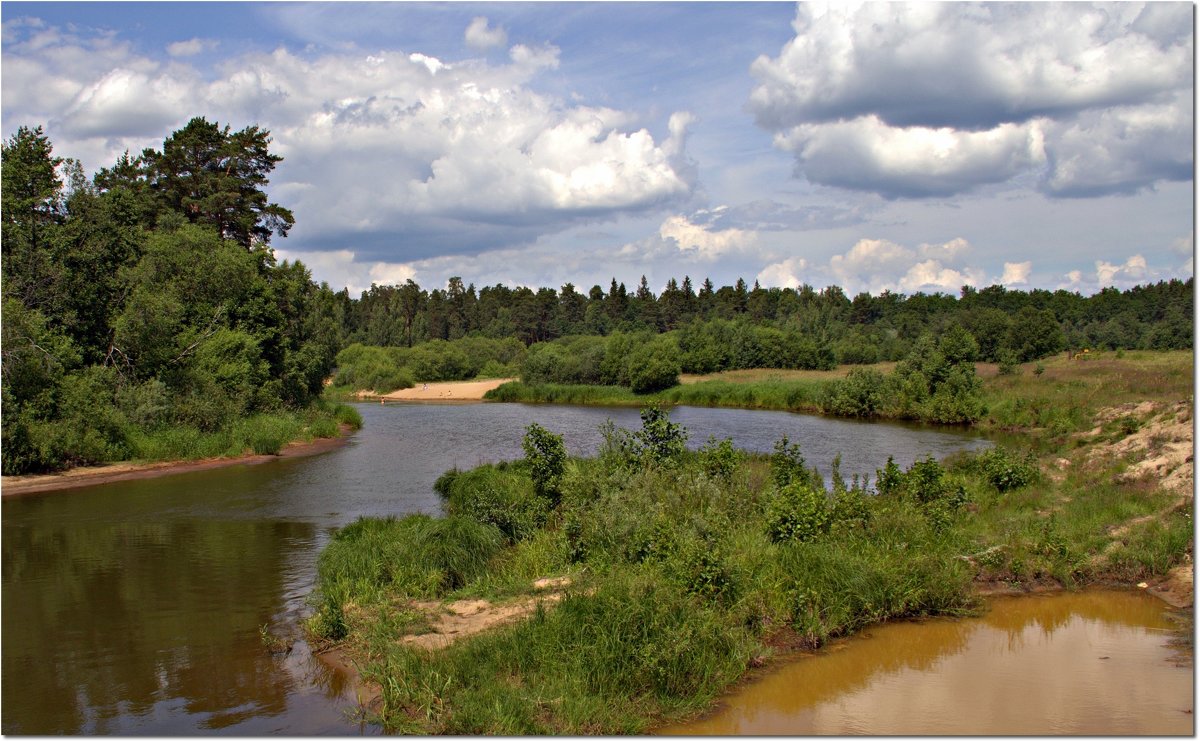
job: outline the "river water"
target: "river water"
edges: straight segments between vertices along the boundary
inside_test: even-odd
[[[520,457],[523,429],[532,421],[563,435],[571,454],[593,454],[601,442],[599,427],[606,419],[630,429],[640,426],[636,409],[505,404],[380,406],[358,405],[366,424],[345,446],[320,455],[4,499],[2,507],[2,708],[0,730],[6,734],[118,734],[125,735],[228,734],[232,735],[377,733],[346,714],[352,700],[345,679],[312,657],[302,640],[286,656],[268,653],[260,629],[294,637],[313,585],[316,557],[333,530],[363,515],[441,512],[432,484],[445,469]],[[690,431],[694,448],[713,435],[732,438],[738,447],[767,452],[781,434],[800,444],[808,461],[823,468],[840,452],[843,474],[873,473],[891,454],[902,467],[920,457],[986,446],[982,438],[941,430],[834,420],[775,412],[677,407],[670,416]]]
[[[1041,735],[1194,735],[1192,651],[1171,646],[1182,626],[1161,600],[1140,592],[1105,590],[991,599],[983,617],[966,619],[937,619],[879,625],[789,664],[731,694],[711,717],[661,730],[665,734],[702,735]]]

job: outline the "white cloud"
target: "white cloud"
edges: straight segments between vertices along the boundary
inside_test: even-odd
[[[796,34],[775,57],[761,56],[750,69],[759,82],[748,103],[759,125],[775,133],[775,145],[795,155],[797,171],[813,183],[877,192],[890,198],[944,196],[1038,171],[1051,163],[1043,187],[1054,196],[1080,196],[1138,190],[1162,179],[1187,180],[1192,170],[1192,12],[1188,4],[1050,4],[880,3],[801,3],[794,24]]]
[[[1194,230],[1187,235],[1176,240],[1171,245],[1171,249],[1175,252],[1184,255],[1191,255],[1194,251]]]
[[[1108,193],[1130,192],[1148,186],[1161,179],[1188,181],[1193,175],[1194,96],[1189,90],[1177,93],[1164,102],[1135,106],[1125,106],[1085,113],[1071,120],[1054,125],[1049,136],[1053,144],[1049,148],[1051,166],[1046,176],[1045,187],[1051,194],[1063,196],[1089,196]]]
[[[478,16],[473,19],[465,31],[464,37],[467,44],[471,48],[483,50],[488,48],[504,46],[507,42],[507,32],[501,27],[490,28],[487,17]]]
[[[173,57],[183,57],[194,56],[203,52],[216,48],[217,42],[213,40],[197,38],[193,38],[189,40],[171,43],[167,47],[168,54]]]
[[[754,245],[757,236],[754,232],[734,228],[717,230],[692,223],[686,216],[677,215],[667,218],[660,227],[659,235],[662,240],[673,245],[681,253],[694,256],[702,260],[712,260],[727,253],[743,250]]]
[[[897,128],[888,126],[875,116],[866,117],[828,124],[803,124],[775,136],[776,146],[794,154],[805,176],[813,182],[853,189],[874,191],[891,198],[951,195],[983,184],[1003,182],[1046,161],[1041,131],[1037,124],[1005,124],[982,132],[960,131],[946,127],[935,129],[920,127]]]
[[[1103,287],[1132,282],[1136,283],[1143,282],[1148,276],[1146,260],[1141,254],[1131,256],[1123,265],[1116,265],[1103,261],[1095,261],[1097,282]]]
[[[964,285],[976,286],[985,282],[985,273],[981,268],[965,265],[964,261],[972,250],[970,245],[964,238],[956,238],[941,244],[922,244],[916,250],[885,239],[861,239],[845,253],[831,256],[828,267],[829,278],[849,295],[865,291],[876,293],[886,289],[895,292],[913,293],[918,291],[956,293]]]
[[[1057,287],[1086,294],[1092,294],[1104,288],[1113,287],[1124,290],[1140,285],[1145,285],[1179,274],[1177,270],[1161,270],[1150,266],[1142,254],[1134,254],[1119,264],[1101,260],[1094,261],[1094,272],[1088,273],[1078,269],[1070,271],[1064,275],[1065,280]],[[1186,272],[1190,272],[1190,265],[1182,267]]]
[[[529,82],[558,64],[558,48],[513,46],[509,62],[493,65],[478,60],[452,62],[426,54],[393,50],[299,55],[284,49],[229,58],[216,72],[203,74],[184,59],[163,64],[141,56],[106,37],[80,38],[60,34],[46,40],[5,44],[3,55],[3,102],[6,119],[44,122],[57,151],[82,158],[89,169],[110,165],[123,150],[161,145],[162,138],[197,113],[237,128],[254,122],[271,131],[274,150],[285,158],[272,176],[271,195],[300,215],[288,241],[300,250],[335,249],[353,243],[358,260],[413,260],[448,252],[473,252],[527,242],[577,223],[665,207],[691,194],[695,176],[683,149],[691,114],[670,115],[667,137],[659,142],[627,112],[564,101],[535,91]]]
[[[1001,284],[1007,286],[1027,284],[1029,279],[1032,267],[1032,261],[1026,261],[1022,262],[1005,262],[1002,276],[1000,280]]]
[[[806,282],[803,277],[808,267],[808,262],[802,257],[793,257],[769,265],[759,272],[755,279],[762,285],[769,287],[776,286],[784,288],[798,288]]]

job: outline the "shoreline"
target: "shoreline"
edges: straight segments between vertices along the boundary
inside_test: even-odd
[[[998,597],[1031,597],[1041,594],[1086,591],[1090,589],[1143,592],[1159,600],[1171,609],[1178,611],[1189,611],[1195,606],[1191,576],[1192,562],[1188,560],[1165,576],[1156,579],[1145,587],[1120,580],[1098,580],[1082,587],[1070,588],[1054,580],[1040,581],[1017,585],[995,581],[974,581],[971,593],[981,600]],[[336,643],[321,650],[313,649],[312,656],[329,669],[342,675],[351,687],[359,711],[378,715],[383,689],[378,683],[364,678],[355,655],[341,644]],[[821,649],[785,640],[775,647],[777,651],[762,664],[754,665],[740,678],[722,693],[721,698],[779,669],[782,665],[814,655]],[[654,736],[658,727],[651,727],[642,734]],[[704,713],[712,713],[721,705],[718,701]],[[847,635],[852,637],[861,635],[868,627]]]
[[[339,428],[339,436],[332,438],[318,438],[308,442],[294,441],[284,446],[278,454],[248,454],[232,457],[135,463],[123,462],[98,466],[77,467],[61,472],[46,474],[21,475],[0,477],[0,497],[6,498],[48,493],[114,482],[154,478],[173,474],[221,468],[242,464],[254,465],[284,458],[296,458],[314,455],[335,449],[348,442],[352,427],[343,423]]]
[[[383,394],[366,391],[356,392],[354,396],[360,401],[379,401],[384,404],[403,402],[482,402],[487,392],[515,379],[511,378],[471,381],[432,382]]]

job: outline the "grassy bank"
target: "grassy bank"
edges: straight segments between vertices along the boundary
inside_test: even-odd
[[[1026,433],[1040,439],[1052,439],[1061,444],[1064,436],[1087,428],[1099,407],[1134,401],[1170,401],[1190,396],[1193,357],[1190,351],[1120,351],[1095,353],[1069,360],[1065,355],[1015,366],[1012,374],[999,374],[996,364],[977,364],[982,410],[973,427],[986,431]],[[831,385],[841,382],[853,371],[875,372],[885,377],[894,371],[896,363],[882,363],[869,366],[843,366],[834,371],[817,371],[761,369],[682,377],[683,383],[657,393],[638,395],[623,387],[608,386],[507,383],[484,396],[488,401],[616,406],[681,405],[779,410],[803,413],[838,415],[831,402]],[[882,406],[873,414],[863,416],[877,419],[908,418],[899,409]]]
[[[1176,479],[1191,466],[1177,448],[1190,448],[1190,356],[1127,354],[1124,358],[1092,359],[989,380],[985,393],[1004,415],[988,421],[1015,434],[1002,447],[988,453],[882,469],[869,481],[820,480],[793,445],[781,440],[773,456],[749,456],[720,441],[689,453],[665,416],[645,412],[641,431],[608,430],[602,452],[592,460],[568,460],[547,431],[529,431],[525,460],[448,474],[437,483],[449,517],[362,520],[340,531],[321,557],[312,632],[348,652],[382,691],[373,712],[392,731],[475,734],[636,733],[707,707],[729,685],[782,650],[815,645],[881,620],[973,611],[979,586],[1082,585],[1098,581],[1154,579],[1187,558],[1192,546],[1191,486]],[[499,608],[527,605],[523,619],[451,642],[444,649],[429,650],[446,610],[480,603]],[[1059,430],[1027,412],[1042,403],[1061,406]],[[546,576],[570,580],[551,595],[533,585]],[[1162,461],[1178,453],[1177,463],[1164,469]]]
[[[119,459],[100,460],[93,463],[185,461],[240,456],[244,454],[276,454],[289,443],[336,437],[342,424],[349,425],[356,430],[363,423],[356,409],[347,405],[318,400],[304,410],[263,413],[240,419],[218,430],[206,431],[187,426],[160,426],[151,428],[129,425],[122,431],[123,451],[126,455]]]

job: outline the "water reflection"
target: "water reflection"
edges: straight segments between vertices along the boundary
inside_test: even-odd
[[[881,625],[808,658],[798,659],[730,697],[715,716],[662,730],[668,734],[891,734],[914,735],[945,734],[1191,734],[1193,681],[1190,668],[1177,663],[1166,639],[1175,625],[1164,605],[1154,598],[1131,592],[1102,591],[992,600],[988,614],[976,619],[911,622]]]
[[[628,429],[640,426],[637,410],[529,405],[391,406],[359,405],[366,426],[345,447],[313,457],[108,484],[57,493],[5,499],[2,504],[3,654],[1,731],[6,734],[347,734],[365,730],[344,715],[351,700],[344,678],[315,661],[302,641],[286,656],[271,656],[260,639],[260,626],[293,635],[313,585],[316,556],[332,530],[361,516],[441,511],[432,483],[448,468],[521,457],[521,436],[531,421],[563,435],[570,453],[586,456],[601,444],[600,426],[607,418]],[[783,434],[801,444],[810,463],[825,467],[840,452],[845,474],[875,470],[892,454],[902,466],[917,458],[985,445],[981,439],[934,430],[820,419],[784,413],[678,408],[671,417],[689,428],[692,446],[701,446],[710,434],[733,437],[737,446],[765,452]]]

